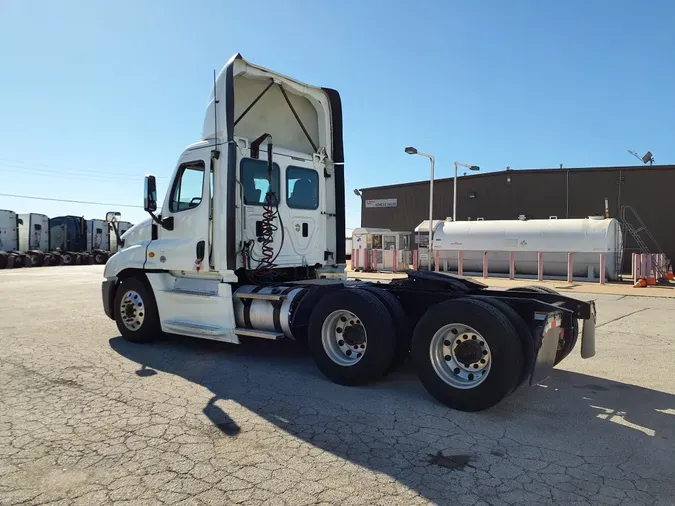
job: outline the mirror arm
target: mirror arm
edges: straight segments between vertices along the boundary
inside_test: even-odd
[[[162,220],[156,215],[151,211],[147,211],[148,213],[152,218],[154,222],[161,226],[163,226],[162,224]]]

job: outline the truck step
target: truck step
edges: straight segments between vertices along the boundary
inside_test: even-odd
[[[172,293],[187,295],[201,296],[205,297],[218,296],[217,292],[207,291],[196,290],[184,289],[177,289],[175,288],[171,290],[167,290],[167,292]]]
[[[273,332],[253,329],[235,328],[234,333],[240,336],[244,336],[253,337],[272,340],[279,340],[285,337],[283,333]]]
[[[162,323],[166,328],[177,333],[185,332],[188,333],[198,333],[207,336],[224,336],[228,334],[228,330],[226,328],[214,325],[202,324],[194,322],[178,320],[170,320],[162,322]]]
[[[272,294],[250,293],[236,293],[235,297],[239,299],[257,300],[280,301],[286,299],[286,294]]]

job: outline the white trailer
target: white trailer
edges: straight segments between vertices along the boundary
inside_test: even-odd
[[[17,214],[13,211],[7,210],[0,210],[0,269],[9,268],[14,268],[23,267],[25,260],[25,256],[21,254],[18,250]]]
[[[110,224],[109,234],[110,240],[110,252],[113,253],[117,252],[122,246],[119,242],[116,235]],[[130,222],[126,221],[117,221],[118,232],[121,238],[122,238],[127,231],[133,226]]]
[[[42,214],[32,213],[18,214],[18,243],[19,251],[26,255],[30,266],[34,266],[52,265],[54,258],[49,252],[50,245],[49,240],[50,229],[48,216]]]
[[[123,246],[106,264],[102,289],[103,308],[125,338],[134,342],[149,342],[164,332],[238,344],[242,338],[303,340],[320,371],[335,383],[358,386],[375,380],[402,364],[410,352],[420,380],[432,395],[452,408],[473,411],[493,406],[523,383],[541,381],[576,345],[579,318],[583,320],[582,357],[594,355],[595,305],[553,293],[522,289],[511,292],[488,290],[484,285],[465,279],[433,273],[413,273],[391,285],[345,281],[345,196],[341,101],[335,90],[310,86],[249,63],[238,54],[232,57],[217,77],[207,107],[201,140],[188,147],[179,158],[163,203],[158,205],[155,178],[147,175],[143,206],[152,218],[127,231]],[[110,212],[107,217],[116,228],[118,213]]]
[[[110,235],[109,226],[106,220],[98,219],[91,219],[86,221],[86,251],[90,254],[92,259],[95,264],[103,264],[107,261],[110,249]]]

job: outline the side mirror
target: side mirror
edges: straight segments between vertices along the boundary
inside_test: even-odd
[[[144,204],[144,208],[145,212],[154,213],[157,209],[156,180],[154,176],[150,175],[145,175],[145,189]]]
[[[107,223],[111,223],[115,221],[119,221],[121,214],[120,212],[107,212],[106,214],[106,218],[105,218]]]

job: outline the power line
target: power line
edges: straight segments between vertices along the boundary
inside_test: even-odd
[[[126,204],[108,203],[85,201],[52,198],[42,197],[11,194],[0,193],[0,196],[18,198],[37,200],[71,203],[94,205],[98,205],[112,207],[122,207],[137,208],[141,208],[144,206]]]
[[[55,171],[62,174],[64,173],[79,174],[90,174],[102,177],[123,177],[132,177],[134,178],[143,177],[143,175],[128,173],[102,173],[99,171],[88,169],[66,168],[60,168],[49,165],[34,162],[32,163],[0,157],[0,165],[16,168],[50,172]],[[167,176],[158,176],[157,179],[167,179]]]

